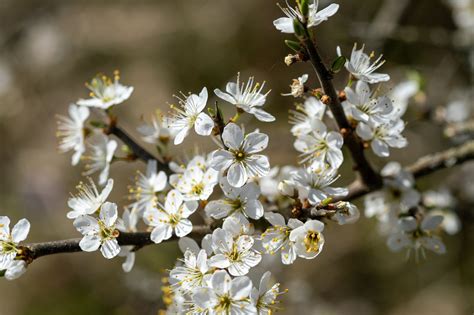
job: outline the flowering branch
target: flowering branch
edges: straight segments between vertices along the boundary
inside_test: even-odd
[[[35,243],[22,246],[20,249],[22,252],[20,256],[21,258],[29,263],[40,257],[54,254],[67,253],[80,252],[82,251],[79,245],[81,238],[75,238],[73,239],[63,240],[39,243]],[[138,249],[148,245],[154,244],[150,237],[150,232],[121,232],[117,238],[119,245],[128,246],[134,246]],[[188,236],[195,239],[201,239],[205,234],[210,233],[210,227],[202,225],[200,226],[194,226],[192,231]],[[174,240],[178,238],[174,237],[169,240]]]
[[[382,181],[381,177],[372,167],[366,158],[363,151],[363,145],[359,140],[347,119],[342,106],[340,102],[332,81],[334,75],[326,67],[315,45],[307,33],[304,39],[303,44],[306,49],[312,65],[317,75],[324,92],[328,97],[329,107],[339,127],[341,132],[345,138],[345,143],[350,151],[355,164],[355,169],[358,171],[362,178],[362,183],[370,189],[379,189],[382,185]]]

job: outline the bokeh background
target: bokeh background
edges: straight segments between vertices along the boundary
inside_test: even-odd
[[[282,59],[289,52],[282,41],[288,37],[273,28],[272,21],[282,15],[274,0],[224,0],[124,1],[0,0],[0,213],[11,217],[13,222],[25,216],[33,223],[29,242],[79,237],[65,213],[67,199],[81,178],[81,167],[71,168],[69,155],[57,154],[55,133],[55,114],[66,114],[68,104],[88,95],[83,83],[99,72],[109,73],[120,68],[123,83],[136,87],[131,99],[116,109],[121,124],[137,138],[136,127],[143,117],[148,118],[158,107],[165,111],[177,91],[198,91],[204,86],[221,88],[240,71],[243,77],[254,75],[272,88],[266,107],[280,119],[273,125],[249,123],[271,135],[269,154],[273,165],[293,164],[296,160],[286,114],[294,100],[280,95],[288,91],[292,79],[309,72],[311,85],[317,83],[308,63],[286,67]],[[473,312],[474,288],[473,163],[434,174],[418,183],[422,190],[448,185],[460,199],[457,210],[464,227],[457,235],[444,237],[449,251],[445,256],[428,255],[427,260],[407,261],[403,253],[396,254],[389,251],[373,220],[362,217],[357,224],[349,226],[328,225],[324,252],[317,259],[306,261],[299,259],[293,266],[273,268],[284,288],[290,289],[283,299],[282,314],[469,314]],[[408,123],[405,134],[410,143],[406,150],[393,150],[392,158],[406,166],[420,156],[446,148],[452,144],[443,135],[442,126],[429,120],[434,109],[458,98],[468,98],[469,104],[473,104],[468,92],[472,87],[473,51],[473,3],[469,0],[373,0],[361,1],[339,0],[340,9],[337,15],[317,28],[317,36],[323,57],[328,63],[335,58],[338,44],[348,53],[354,42],[365,43],[368,49],[383,53],[388,61],[382,69],[392,76],[394,84],[415,71],[423,78],[423,90],[411,102],[405,119]],[[108,262],[98,254],[75,253],[47,257],[37,260],[20,279],[12,282],[0,280],[0,315],[50,314],[154,314],[162,307],[160,283],[164,269],[172,267],[179,252],[176,242],[143,248],[139,251],[135,268],[128,275],[121,272],[121,257]],[[112,166],[111,175],[117,182],[111,200],[126,206],[127,185],[131,184],[136,169],[144,170],[142,162],[127,164],[118,162]],[[198,137],[190,137],[176,154],[192,153],[197,142],[201,151],[209,150],[213,145]],[[349,183],[354,177],[349,165],[343,172],[341,183]],[[371,155],[370,159],[379,169],[387,162]]]

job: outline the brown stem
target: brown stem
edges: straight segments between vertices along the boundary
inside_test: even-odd
[[[329,98],[329,107],[345,139],[344,143],[348,148],[355,164],[355,168],[361,176],[363,184],[369,189],[379,189],[383,184],[381,177],[372,167],[364,155],[364,151],[363,144],[356,135],[353,128],[349,123],[345,115],[344,111],[332,82],[333,76],[331,72],[327,68],[323,62],[321,57],[317,50],[317,48],[311,39],[308,33],[303,42],[304,45],[310,58],[310,61],[317,75],[324,92]]]

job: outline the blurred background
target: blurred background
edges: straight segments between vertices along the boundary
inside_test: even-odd
[[[280,95],[289,91],[290,81],[304,73],[310,73],[310,84],[317,85],[309,64],[285,65],[282,60],[289,52],[282,40],[291,38],[275,30],[271,21],[283,15],[273,0],[227,0],[124,1],[0,0],[0,213],[11,217],[13,222],[25,216],[33,223],[28,240],[32,242],[79,237],[66,215],[69,194],[81,179],[82,167],[70,167],[70,156],[57,154],[55,133],[56,123],[55,114],[66,114],[68,104],[89,95],[83,84],[99,72],[109,73],[120,68],[123,83],[136,87],[131,99],[116,109],[121,125],[138,140],[136,128],[144,116],[147,120],[157,108],[166,111],[176,92],[198,92],[204,85],[210,89],[221,88],[240,71],[244,79],[253,74],[272,89],[265,108],[279,119],[274,125],[249,123],[270,135],[269,155],[272,165],[295,164],[297,155],[287,121],[287,112],[293,105],[293,99]],[[454,169],[442,171],[423,179],[418,185],[421,190],[449,187],[459,199],[456,209],[464,227],[458,234],[444,237],[449,252],[442,257],[430,253],[425,261],[406,260],[404,253],[391,253],[385,244],[385,238],[378,234],[375,220],[362,217],[354,226],[327,226],[325,250],[317,259],[306,261],[301,259],[289,267],[276,264],[278,279],[290,292],[283,297],[282,314],[472,314],[474,298],[474,224],[474,164],[470,163]],[[392,150],[391,158],[405,166],[423,155],[444,149],[453,144],[443,135],[443,126],[431,120],[445,105],[462,100],[473,113],[472,89],[474,4],[469,0],[375,0],[359,1],[339,0],[340,12],[315,30],[324,61],[331,62],[336,56],[336,45],[348,54],[354,42],[365,43],[368,51],[382,52],[387,60],[382,72],[391,74],[392,81],[383,87],[387,90],[416,73],[423,89],[411,100],[406,114],[408,146],[407,150]],[[0,315],[51,314],[155,314],[162,306],[161,278],[165,269],[172,267],[179,253],[176,242],[143,248],[139,251],[135,268],[128,275],[121,271],[121,257],[108,262],[98,253],[80,253],[49,256],[37,260],[21,278],[12,282],[0,280]],[[112,166],[111,175],[116,182],[111,200],[126,206],[127,185],[132,184],[135,169],[144,170],[145,164],[118,162]],[[201,151],[209,151],[213,145],[199,137],[187,138],[177,154],[192,153],[197,142]],[[349,165],[343,171],[342,184],[349,183],[354,177]],[[369,155],[370,159],[379,169],[388,161]],[[335,79],[343,87],[344,74]]]

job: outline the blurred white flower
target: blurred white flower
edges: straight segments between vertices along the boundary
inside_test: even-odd
[[[137,128],[137,131],[141,134],[143,141],[153,144],[159,144],[160,142],[167,143],[169,139],[173,139],[175,135],[174,131],[170,129],[171,119],[158,111],[155,116],[153,114],[151,124],[144,123]]]
[[[4,277],[8,280],[13,280],[18,278],[26,272],[27,263],[23,260],[13,260],[5,264],[0,264],[0,271],[4,271]]]
[[[116,223],[118,216],[117,209],[117,205],[106,201],[101,207],[99,213],[99,220],[89,215],[84,215],[77,217],[74,221],[74,226],[80,233],[84,235],[79,244],[81,250],[88,252],[93,252],[100,248],[101,253],[105,258],[110,259],[118,255],[120,251],[120,247],[117,240],[118,233],[116,230]]]
[[[285,96],[291,96],[296,97],[294,98],[301,97],[304,93],[304,85],[305,83],[308,79],[308,74],[304,74],[300,77],[297,78],[299,79],[293,79],[293,81],[291,85],[290,84],[291,92],[289,93],[285,93],[281,95]]]
[[[265,104],[266,96],[271,92],[269,91],[264,94],[262,93],[265,83],[264,81],[260,86],[259,82],[254,85],[254,77],[250,77],[247,82],[240,82],[240,73],[238,73],[236,82],[228,82],[226,86],[226,92],[224,92],[219,89],[215,89],[214,92],[218,97],[232,104],[246,112],[255,116],[259,120],[265,122],[270,122],[276,120],[273,116],[260,108]]]
[[[86,161],[84,175],[90,175],[96,172],[100,172],[99,177],[99,185],[103,185],[106,183],[109,176],[110,165],[112,160],[114,156],[115,151],[118,145],[116,141],[112,139],[110,140],[106,135],[102,134],[96,134],[91,137],[87,143],[90,152],[83,156],[83,160]]]
[[[349,224],[355,223],[359,218],[360,216],[360,213],[358,209],[354,204],[347,202],[346,202],[340,201],[342,202],[337,202],[335,205],[337,210],[335,214],[330,218],[335,221],[340,225]]]
[[[74,149],[74,153],[72,157],[72,165],[77,165],[79,162],[82,155],[85,151],[85,146],[84,141],[85,133],[84,124],[89,116],[90,112],[88,108],[75,105],[76,104],[69,104],[69,117],[57,115],[58,121],[57,120],[58,128],[56,135],[59,139],[59,150],[63,153]]]
[[[294,125],[291,129],[292,134],[297,137],[303,135],[310,134],[313,130],[313,120],[322,120],[325,112],[326,106],[320,100],[315,97],[310,96],[306,99],[303,105],[297,105],[296,110],[290,110],[289,122]]]
[[[362,122],[357,125],[356,132],[364,141],[370,141],[371,147],[373,151],[377,156],[384,157],[390,156],[389,147],[402,148],[408,144],[406,138],[401,135],[405,127],[405,123],[400,119],[398,119],[371,126]]]
[[[81,99],[77,101],[77,104],[83,106],[94,107],[102,109],[107,109],[114,105],[120,104],[129,98],[134,89],[135,88],[122,85],[119,81],[120,77],[118,71],[115,71],[113,80],[105,75],[101,74],[92,79],[90,83],[86,83],[87,88],[91,91],[89,99]]]
[[[136,201],[130,205],[136,207],[139,214],[143,214],[148,209],[156,206],[158,199],[157,193],[163,191],[167,185],[167,176],[165,172],[157,170],[157,160],[149,160],[147,164],[147,170],[145,175],[138,171],[135,182],[135,186],[129,188],[130,196],[129,198]]]
[[[404,115],[407,109],[408,103],[410,99],[417,94],[420,89],[420,85],[418,81],[413,79],[403,81],[397,84],[389,94],[389,98],[392,100],[392,104],[394,109],[393,114],[400,118]]]
[[[138,212],[136,207],[132,207],[131,210],[125,208],[122,218],[122,220],[118,220],[116,225],[117,229],[123,232],[136,232],[137,230],[136,226],[138,222],[138,216],[139,218]],[[122,265],[122,269],[126,272],[130,272],[134,265],[135,261],[135,246],[122,246],[118,255],[121,257],[125,257],[125,261]]]

